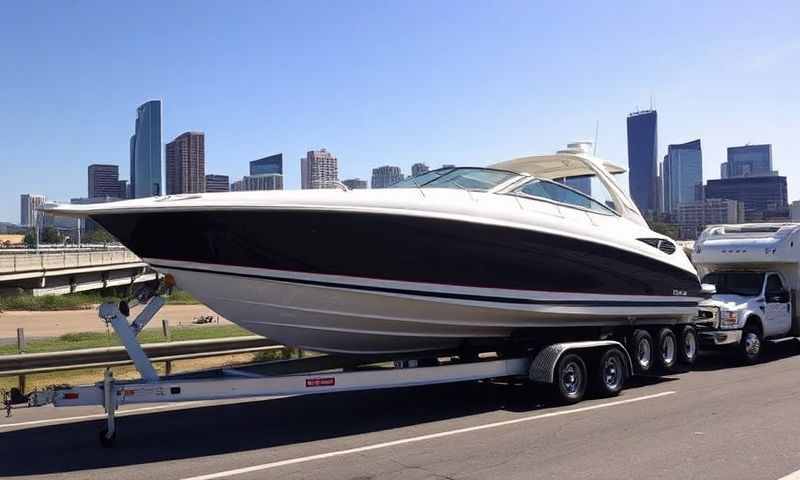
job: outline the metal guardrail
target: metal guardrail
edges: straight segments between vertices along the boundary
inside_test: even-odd
[[[35,253],[27,253],[12,255],[0,255],[0,274],[6,274],[37,271],[57,270],[61,269],[100,266],[113,264],[134,263],[142,261],[130,251],[122,249],[100,250],[73,252],[66,251],[58,253],[47,252]]]
[[[26,375],[31,374],[73,369],[124,365],[132,363],[123,346],[97,348],[56,352],[6,355],[0,356],[0,376]],[[258,336],[244,336],[219,339],[213,339],[156,343],[143,345],[144,350],[153,362],[168,361],[234,354],[284,349],[285,347],[269,339]]]

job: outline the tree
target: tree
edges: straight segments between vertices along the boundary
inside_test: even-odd
[[[56,244],[62,242],[62,237],[59,231],[55,228],[51,226],[47,226],[42,230],[40,232],[40,243],[49,244]]]
[[[101,227],[97,226],[95,230],[87,235],[84,240],[85,243],[93,243],[95,244],[110,243],[115,241],[115,238],[106,230]]]
[[[35,248],[36,246],[36,239],[35,230],[31,229],[26,232],[23,242],[26,246],[28,248]]]
[[[656,232],[664,235],[669,237],[676,240],[679,236],[679,229],[678,225],[666,223],[656,222],[651,222],[650,226],[652,230]]]

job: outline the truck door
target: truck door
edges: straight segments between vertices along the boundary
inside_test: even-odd
[[[766,318],[764,324],[765,336],[782,336],[787,334],[791,326],[791,310],[789,293],[784,287],[779,275],[772,273],[768,275],[766,282],[764,294],[766,305]]]

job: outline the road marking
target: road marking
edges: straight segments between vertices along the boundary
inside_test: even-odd
[[[51,423],[57,423],[81,420],[104,418],[108,416],[104,413],[80,416],[59,418],[47,419],[23,422],[11,424],[4,424],[0,425],[0,429],[5,428]],[[123,417],[131,413],[146,411],[160,410],[172,408],[175,409],[179,409],[188,405],[196,405],[202,403],[201,401],[196,401],[192,402],[187,402],[180,405],[164,405],[123,410],[118,411],[116,417]]]
[[[185,478],[181,480],[211,480],[261,471],[278,467],[308,462],[351,454],[424,441],[466,433],[559,416],[590,411],[605,408],[668,396],[677,393],[674,391],[666,391],[660,393],[600,404],[547,413],[509,420],[414,437],[349,449],[336,451],[274,462],[198,476]]]
[[[777,480],[800,480],[800,469],[796,471],[791,473]]]

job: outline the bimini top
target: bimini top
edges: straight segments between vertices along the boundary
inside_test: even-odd
[[[626,173],[626,169],[610,162],[582,154],[576,151],[569,150],[552,155],[528,156],[501,162],[490,165],[491,168],[513,171],[519,173],[526,173],[536,177],[550,179],[590,175],[596,174],[589,164],[590,163],[605,170],[610,174]]]

